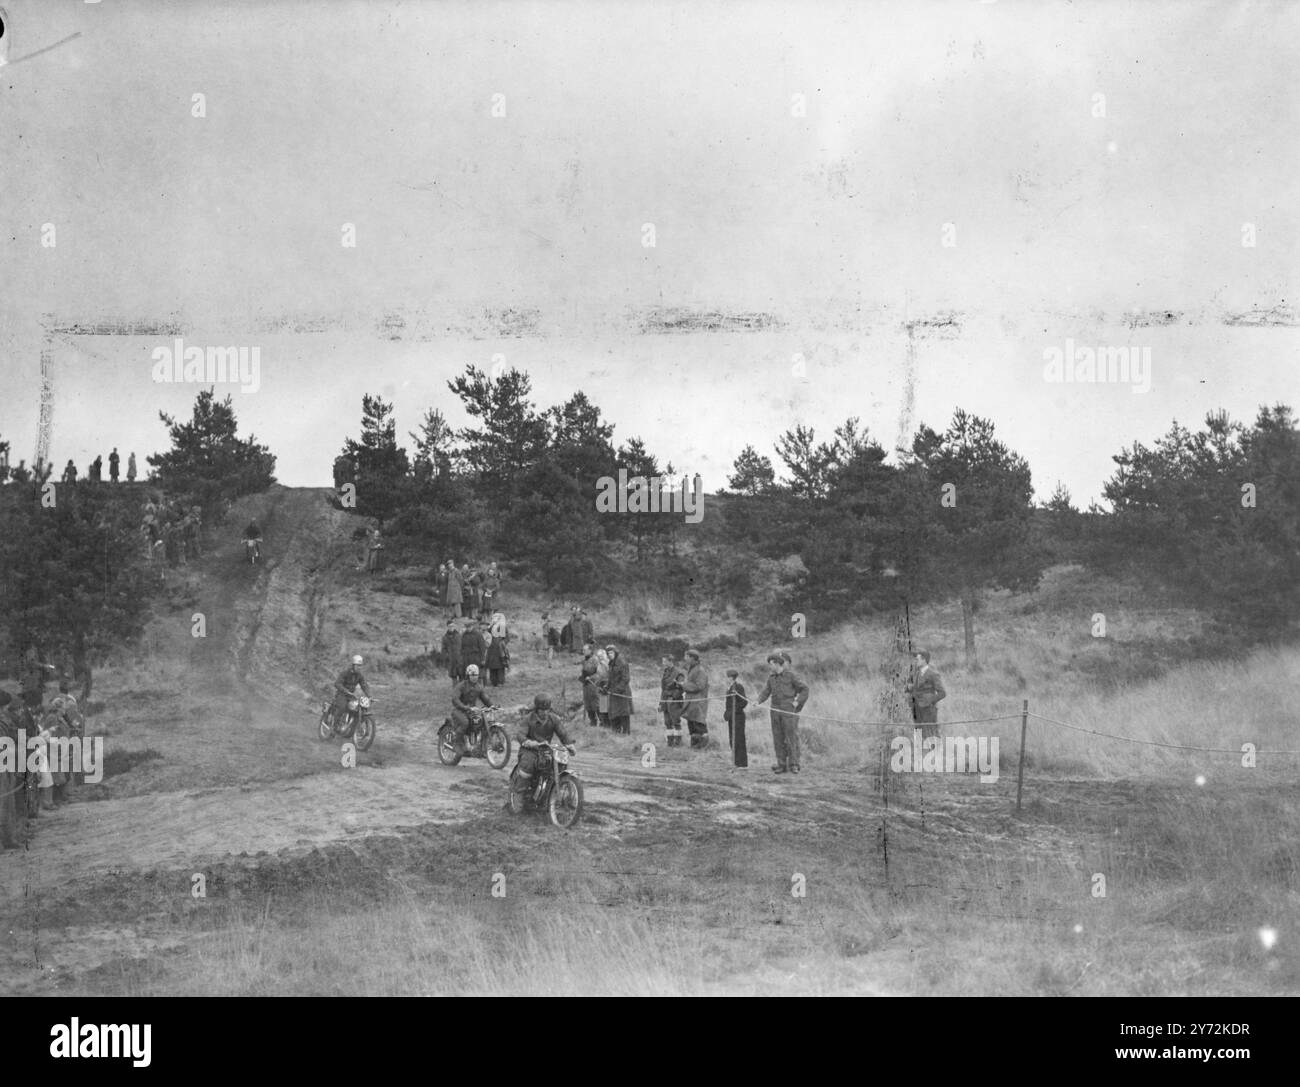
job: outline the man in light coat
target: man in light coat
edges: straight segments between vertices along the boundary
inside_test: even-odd
[[[685,654],[687,668],[685,680],[682,687],[686,705],[684,715],[690,735],[690,747],[705,749],[708,745],[708,734],[707,719],[709,683],[708,673],[701,661],[701,654],[696,649],[688,649]]]

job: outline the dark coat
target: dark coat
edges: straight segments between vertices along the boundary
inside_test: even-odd
[[[487,648],[481,631],[471,627],[462,634],[460,650],[462,664],[466,666],[473,664],[483,668]]]
[[[701,662],[697,662],[688,668],[683,690],[684,695],[687,700],[684,716],[688,722],[705,723],[707,719],[709,680],[708,674]]]
[[[508,654],[505,641],[495,637],[487,647],[485,659],[487,669],[498,669],[506,667],[508,663]]]
[[[461,632],[453,628],[446,631],[442,639],[441,649],[444,662],[451,666],[459,667],[461,660]]]
[[[630,667],[621,653],[610,660],[608,686],[610,696],[609,713],[610,718],[627,717],[633,715],[633,704],[630,683]]]
[[[937,703],[947,696],[940,674],[931,667],[926,667],[913,681],[907,690],[911,697],[914,721],[918,723],[937,723]]]

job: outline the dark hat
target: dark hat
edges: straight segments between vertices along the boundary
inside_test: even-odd
[[[700,659],[701,655],[699,651],[690,647],[685,652],[686,657],[692,657],[696,659]]]
[[[727,677],[736,678],[740,675],[737,669],[729,669],[726,672]]]
[[[534,699],[534,708],[537,710],[549,710],[552,705],[551,699],[547,695],[537,694]]]
[[[604,647],[607,653],[617,653],[618,651],[616,645],[610,644]]]

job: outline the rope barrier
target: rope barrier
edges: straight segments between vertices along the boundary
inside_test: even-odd
[[[1240,748],[1214,748],[1175,744],[1160,741],[1146,740],[1088,729],[1050,718],[1030,711],[1028,716],[1042,721],[1087,734],[1139,745],[1205,753],[1216,753],[1242,755]],[[1278,749],[1257,749],[1255,753],[1259,755],[1300,755],[1300,751],[1294,751]]]

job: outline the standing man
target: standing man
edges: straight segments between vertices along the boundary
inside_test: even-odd
[[[680,747],[682,740],[681,715],[683,710],[681,681],[685,676],[671,657],[665,656],[661,658],[662,667],[661,682],[661,696],[659,707],[663,714],[666,742],[667,747]]]
[[[110,481],[114,484],[118,483],[119,479],[119,474],[120,458],[115,446],[109,456],[109,465]]]
[[[687,667],[686,678],[682,686],[685,700],[685,716],[690,734],[690,747],[703,749],[708,747],[708,736],[707,719],[709,680],[708,674],[702,663],[699,651],[689,648],[685,654]]]
[[[913,657],[913,677],[905,689],[912,705],[914,722],[920,725],[923,739],[938,737],[937,704],[947,696],[940,674],[930,666],[930,654],[928,650],[918,650]]]
[[[615,733],[630,734],[630,720],[633,710],[630,682],[630,667],[615,645],[605,647],[609,656],[609,716],[612,729]]]
[[[447,570],[446,593],[446,602],[449,609],[449,618],[455,619],[462,617],[462,610],[464,594],[464,583],[459,570],[449,561]]]
[[[62,477],[63,484],[75,484],[77,476],[77,471],[73,460],[69,459],[65,467]]]
[[[598,673],[599,668],[593,644],[587,643],[583,648],[583,657],[580,668],[580,680],[582,687],[583,706],[589,727],[597,727],[600,723],[598,717],[599,710]]]
[[[462,672],[461,651],[461,633],[455,620],[449,620],[441,644],[442,656],[447,669],[449,678],[454,682],[458,681],[461,677]]]
[[[126,478],[128,483],[132,483],[136,480],[137,474],[137,469],[136,458],[133,451],[129,453],[128,461],[127,474]]]
[[[744,686],[740,681],[738,670],[730,668],[727,672],[730,683],[726,693],[725,710],[724,716],[727,722],[729,739],[733,757],[733,767],[741,769],[748,769],[745,729],[746,723],[746,710],[748,703]]]
[[[486,641],[478,623],[471,621],[463,633],[461,643],[461,659],[462,669],[467,673],[470,666],[475,666],[476,671],[484,666],[487,646]]]
[[[772,653],[767,658],[769,669],[769,680],[755,702],[756,706],[771,697],[770,715],[773,739],[777,762],[773,767],[774,773],[799,772],[798,716],[809,697],[809,687],[790,672],[786,671],[786,661],[781,653]]]
[[[499,605],[499,592],[502,580],[496,562],[494,561],[489,563],[487,570],[483,576],[483,608],[486,613],[492,613]]]
[[[461,601],[462,611],[468,618],[473,619],[477,618],[476,597],[476,588],[472,578],[470,565],[467,561],[462,567],[460,572],[461,584]]]
[[[96,484],[102,482],[102,457],[97,455],[90,465],[89,474],[89,482]]]
[[[575,645],[584,645],[590,642],[594,642],[594,632],[593,625],[585,610],[579,610],[574,631]]]

